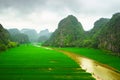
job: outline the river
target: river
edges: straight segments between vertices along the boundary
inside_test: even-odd
[[[87,72],[91,73],[94,78],[96,78],[96,80],[120,80],[120,72],[117,71],[113,68],[104,64],[102,64],[93,60],[90,59],[76,54],[69,52],[60,50],[60,52],[61,52],[67,55],[74,60],[80,65],[80,68],[81,66],[83,70],[84,68]]]

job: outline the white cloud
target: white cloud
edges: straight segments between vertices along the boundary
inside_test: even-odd
[[[71,14],[75,15],[82,24],[85,30],[89,30],[92,28],[95,21],[102,17],[107,17],[107,18],[111,17],[113,13],[118,12],[119,12],[120,8],[120,0],[84,0],[28,0],[0,0],[0,23],[6,28],[13,28],[15,27],[19,29],[26,28],[33,28],[37,30],[39,33],[39,31],[47,28],[51,31],[54,31],[58,26],[59,21],[68,15],[72,15]]]
[[[93,28],[94,24],[94,22],[100,18],[102,17],[92,16],[79,16],[78,20],[80,21],[83,26],[84,30],[88,31],[89,30],[92,28]]]

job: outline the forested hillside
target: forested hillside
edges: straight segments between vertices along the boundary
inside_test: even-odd
[[[3,48],[7,46],[5,45],[8,45],[10,36],[8,31],[6,29],[5,30],[1,24],[0,25],[0,50],[1,50],[5,49]]]
[[[89,31],[84,31],[82,26],[80,22],[77,19],[77,18],[71,15],[70,15],[66,18],[65,18],[59,22],[58,27],[52,35],[49,40],[44,43],[43,45],[45,46],[49,46],[66,47],[85,47],[98,48],[108,50],[115,52],[114,54],[116,55],[120,55],[120,13],[117,13],[113,15],[111,19],[103,18],[101,18],[94,23],[94,28]]]
[[[54,33],[51,35],[50,39],[46,41],[44,45],[55,46],[59,47],[63,47],[72,46],[70,47],[75,46],[77,46],[75,45],[79,43],[79,39],[83,39],[84,31],[80,22],[78,22],[77,18],[72,15],[70,15],[66,18],[65,18],[59,22],[58,26],[58,30],[57,28]]]
[[[15,29],[9,29],[8,32],[9,30],[11,40],[20,44],[27,43],[29,43],[29,39],[28,36],[20,32],[18,29],[14,28]]]
[[[85,37],[82,43],[81,42],[82,47],[89,47],[98,48],[99,43],[99,39],[100,35],[102,32],[102,28],[104,28],[106,24],[109,20],[110,19],[105,18],[101,18],[95,22],[94,25],[93,29],[89,30],[91,31],[86,31],[85,33]]]
[[[117,53],[117,55],[120,55],[120,13],[115,13],[117,14],[114,14],[107,24],[103,27],[105,28],[102,28],[100,37],[99,38],[100,44],[99,42],[99,47],[105,49],[110,50]]]
[[[2,25],[0,23],[0,51],[3,51],[7,49],[8,48],[13,47],[17,45],[17,43],[13,42],[10,40],[10,36],[9,32],[5,29],[4,29]]]

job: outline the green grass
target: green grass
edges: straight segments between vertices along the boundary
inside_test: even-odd
[[[90,73],[85,72],[85,70],[81,69],[77,63],[67,56],[62,53],[52,50],[45,49],[40,47],[36,47],[32,45],[21,45],[21,46],[7,50],[7,51],[0,53],[0,80],[80,80],[95,80],[91,75]]]
[[[104,64],[106,64],[120,71],[120,66],[119,61],[120,63],[120,57],[115,56],[111,55],[107,52],[102,50],[90,48],[62,48],[60,49],[64,50],[76,53],[77,54],[90,58]]]

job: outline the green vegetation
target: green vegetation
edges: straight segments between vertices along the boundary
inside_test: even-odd
[[[104,28],[102,28],[101,34],[99,38],[100,44],[99,42],[99,47],[105,49],[110,50],[116,53],[115,55],[116,55],[120,56],[120,13],[115,13],[117,14],[114,14],[107,24],[106,24]]]
[[[8,49],[6,48],[9,48],[17,46],[17,43],[15,42],[10,41],[10,36],[9,32],[5,29],[4,29],[2,25],[0,23],[0,52],[6,50]]]
[[[10,29],[8,30],[10,34],[11,38],[11,40],[20,44],[29,43],[29,39],[28,36],[20,32],[18,29],[14,28],[15,29]]]
[[[52,50],[46,49],[41,47],[37,47],[32,45],[25,45],[27,44],[14,48],[12,48],[6,51],[1,53],[0,56],[0,80],[76,80],[80,79],[83,80],[95,80],[91,75],[90,73],[85,72],[85,70],[82,70],[77,63],[76,63],[70,58],[62,53]]]
[[[68,51],[73,52],[77,54],[81,55],[85,57],[87,57],[94,60],[104,64],[106,64],[110,66],[115,68],[120,71],[120,66],[119,61],[120,63],[120,58],[116,56],[110,55],[110,52],[107,52],[102,50],[90,48],[60,48],[60,49]],[[109,54],[106,54],[107,53]]]
[[[59,47],[73,47],[71,48],[61,48],[61,49],[73,52],[84,56],[105,64],[106,64],[115,68],[120,71],[120,66],[118,63],[120,60],[119,55],[120,57],[120,13],[117,13],[113,15],[111,19],[101,18],[95,22],[93,29],[89,31],[84,31],[82,26],[81,24],[77,19],[77,18],[72,15],[70,15],[59,22],[58,27],[52,35],[50,34],[48,30],[42,30],[38,36],[37,32],[33,29],[22,29],[21,32],[17,29],[10,29],[9,32],[0,25],[0,51],[8,50],[4,52],[0,52],[0,79],[3,80],[9,80],[7,79],[16,80],[31,80],[35,79],[37,80],[41,79],[46,80],[50,79],[53,80],[74,80],[78,79],[87,80],[93,80],[95,79],[91,77],[91,74],[87,73],[79,67],[80,66],[71,59],[65,55],[59,52],[52,50],[45,49],[39,46],[36,47],[28,44],[22,45],[16,48],[11,49],[7,50],[7,48],[9,48],[17,46],[18,44],[29,43],[29,38],[31,42],[41,42],[44,46]],[[112,55],[106,51],[112,51]],[[74,47],[80,47],[78,48],[72,48]],[[113,55],[117,55],[118,56],[113,56]]]
[[[84,31],[81,24],[77,19],[77,18],[71,15],[68,16],[68,17],[61,20],[58,25],[58,29],[56,29],[56,30],[52,35],[49,40],[48,40],[42,45],[46,46],[50,46],[63,47],[84,47],[97,48],[106,50],[110,50],[110,51],[114,52],[114,55],[120,56],[120,23],[119,25],[120,21],[120,13],[116,13],[116,15],[115,13],[111,19],[101,18],[95,22],[93,29],[92,29],[89,31]]]
[[[102,32],[102,28],[104,28],[104,26],[108,23],[109,19],[103,18],[101,18],[95,22],[94,25],[93,29],[89,31],[85,32],[85,37],[83,41],[81,43],[82,47],[86,47],[99,48],[100,41],[99,40],[100,35]]]
[[[84,31],[80,22],[78,22],[77,18],[72,15],[70,15],[66,18],[65,18],[59,22],[58,26],[58,30],[57,28],[54,33],[51,35],[50,39],[46,41],[43,45],[50,46],[64,47],[71,46],[71,47],[76,46],[77,43],[78,45],[79,41],[77,40],[82,39],[83,39],[83,35]]]

